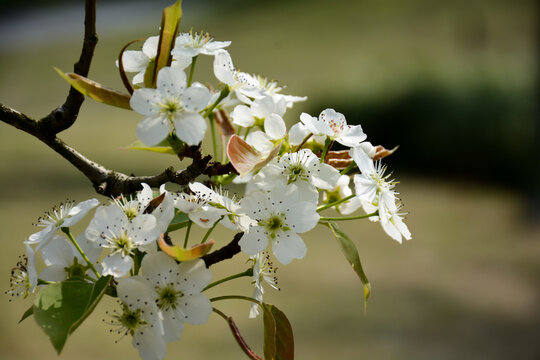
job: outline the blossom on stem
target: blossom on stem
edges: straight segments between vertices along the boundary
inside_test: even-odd
[[[171,55],[178,57],[187,57],[192,58],[200,54],[209,55],[215,55],[217,51],[230,45],[231,41],[214,41],[212,37],[207,33],[196,33],[190,32],[188,33],[182,33],[176,38],[174,47],[171,51]]]
[[[166,343],[164,339],[164,332],[163,325],[159,310],[153,300],[151,290],[142,281],[137,281],[133,276],[122,280],[118,283],[117,288],[118,297],[122,302],[122,309],[121,313],[115,312],[111,315],[112,320],[108,323],[116,328],[111,330],[123,336],[132,335],[132,345],[138,349],[139,354],[143,360],[163,360],[166,354]]]
[[[202,260],[185,261],[177,264],[175,260],[162,252],[146,255],[142,263],[142,275],[132,278],[143,283],[151,290],[151,299],[157,306],[160,312],[164,329],[164,338],[166,342],[176,341],[180,338],[185,322],[195,325],[200,325],[206,323],[212,310],[212,306],[209,299],[200,292],[211,282],[212,272],[207,268]]]
[[[25,242],[27,244],[39,244],[36,250],[38,250],[49,242],[53,237],[57,230],[63,227],[70,227],[74,225],[84,217],[90,210],[99,205],[99,201],[96,199],[90,199],[85,201],[81,202],[76,205],[73,201],[68,201],[60,204],[52,209],[52,212],[47,212],[44,216],[39,218],[36,226],[44,227],[44,229],[31,235]]]
[[[87,238],[97,246],[109,249],[110,253],[105,257],[101,263],[103,270],[103,275],[112,275],[115,277],[121,277],[128,273],[133,264],[134,251],[137,249],[143,249],[150,244],[156,241],[159,235],[156,230],[157,224],[156,218],[150,214],[141,214],[132,219],[128,218],[122,208],[116,204],[112,204],[107,206],[102,206],[97,209],[94,217],[85,232]]]
[[[46,266],[41,272],[39,278],[48,281],[62,281],[71,277],[82,277],[86,276],[95,277],[94,273],[88,269],[84,259],[74,245],[63,236],[55,236],[48,244],[41,249],[41,257]],[[84,233],[76,237],[76,242],[93,265],[102,253],[102,248],[93,246],[93,243],[87,239]]]
[[[327,164],[321,163],[319,158],[309,149],[302,149],[301,151],[286,154],[280,158],[272,161],[260,170],[258,174],[254,176],[254,181],[260,188],[268,190],[272,188],[276,183],[284,184],[295,184],[298,188],[300,199],[311,201],[316,203],[318,199],[318,193],[317,188],[321,189],[330,190],[335,188],[340,176],[339,172],[334,168]]]
[[[158,73],[156,89],[146,88],[135,90],[130,100],[130,106],[137,112],[145,116],[137,126],[137,137],[148,146],[156,145],[167,137],[174,129],[177,137],[189,145],[198,145],[202,140],[207,128],[206,122],[199,112],[207,106],[211,96],[209,90],[201,84],[197,83],[186,89],[187,83],[185,74],[183,70],[175,67],[164,67]]]
[[[334,189],[325,191],[323,194],[323,201],[328,204],[336,202],[346,198],[354,194],[349,186],[350,176],[345,175],[341,175]],[[356,196],[352,198],[335,206],[336,210],[341,214],[346,215],[350,214],[356,211],[361,205],[361,200]]]
[[[360,125],[348,125],[344,116],[333,109],[325,109],[320,113],[319,118],[313,117],[306,113],[301,113],[300,120],[313,135],[325,135],[330,139],[336,141],[341,144],[350,147],[356,147],[367,138]]]
[[[261,302],[263,301],[264,288],[263,287],[263,282],[265,282],[271,287],[277,290],[279,290],[277,278],[276,276],[277,268],[275,268],[270,260],[270,255],[265,251],[249,258],[254,263],[253,270],[253,281],[254,287],[253,298]],[[257,317],[259,313],[258,309],[259,305],[255,303],[251,303],[250,309],[249,318],[253,318]]]
[[[305,256],[307,249],[304,242],[298,234],[306,232],[315,227],[320,217],[316,210],[316,203],[306,200],[300,196],[296,184],[286,185],[277,184],[272,190],[268,191],[261,190],[253,192],[241,200],[241,206],[251,218],[257,221],[257,225],[253,225],[242,237],[239,242],[242,251],[250,255],[255,255],[266,249],[269,240],[272,241],[272,251],[280,263],[287,264],[296,258],[300,259]]]

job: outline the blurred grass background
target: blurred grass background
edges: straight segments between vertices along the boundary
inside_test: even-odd
[[[362,311],[362,288],[326,229],[304,235],[309,250],[306,259],[279,268],[280,293],[268,291],[266,299],[285,311],[294,327],[297,359],[509,359],[537,359],[540,355],[540,229],[536,215],[540,204],[537,102],[537,11],[534,1],[475,0],[447,3],[424,0],[392,1],[293,1],[251,2],[185,1],[182,29],[207,30],[218,40],[233,40],[229,49],[236,66],[243,71],[260,73],[287,85],[285,93],[309,96],[308,102],[297,105],[287,115],[291,124],[303,110],[314,115],[331,106],[362,126],[372,143],[402,147],[387,162],[398,180],[413,240],[400,246],[386,236],[377,224],[356,222],[343,227],[355,240],[374,290],[366,314]],[[24,5],[0,2],[0,102],[37,118],[45,115],[64,100],[68,88],[51,67],[69,71],[79,55],[82,32],[82,2],[27,1]],[[77,201],[95,196],[87,180],[48,148],[26,134],[0,122],[0,270],[7,290],[9,271],[23,251],[22,240],[35,230],[30,224],[53,205],[68,197]],[[94,161],[114,170],[141,175],[160,172],[173,158],[119,149],[134,140],[138,115],[87,100],[75,125],[59,136]],[[89,77],[110,87],[123,88],[113,62],[125,42],[157,34],[162,9],[169,1],[98,2],[98,31],[100,38]],[[31,319],[17,325],[18,318],[31,302],[20,299],[10,304],[2,293],[0,336],[3,359],[58,358],[44,335]],[[114,303],[106,300],[68,342],[61,359],[133,359],[136,355],[128,338],[116,343],[101,320]],[[213,315],[206,326],[187,326],[181,341],[168,346],[167,359],[244,358],[221,319]],[[250,344],[260,351],[261,320],[247,320],[248,304],[220,304],[215,305],[235,318]],[[252,293],[248,281],[238,280],[212,293]],[[244,269],[240,263],[216,265],[215,279]],[[210,61],[199,61],[196,75],[209,80]],[[232,235],[224,231],[216,234],[218,244],[226,242]]]

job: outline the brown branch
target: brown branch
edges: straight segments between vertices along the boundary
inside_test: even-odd
[[[207,267],[209,267],[214,264],[227,259],[230,259],[241,251],[239,244],[239,242],[242,237],[244,233],[242,232],[236,234],[231,242],[223,247],[211,253],[207,254],[202,257]]]
[[[51,135],[55,135],[60,132],[69,128],[76,120],[81,106],[84,100],[84,95],[79,92],[71,86],[65,102],[39,121],[43,130],[48,132]],[[85,27],[83,44],[80,56],[78,62],[74,64],[74,72],[87,78],[98,39],[96,31],[96,0],[86,0],[85,5],[85,18],[84,23]]]
[[[63,157],[84,174],[92,183],[97,193],[107,196],[115,196],[132,193],[142,188],[142,183],[146,183],[152,187],[157,187],[166,182],[171,182],[181,185],[187,185],[201,175],[213,176],[228,173],[232,170],[230,166],[212,162],[210,166],[211,155],[202,157],[199,146],[186,147],[182,156],[192,158],[192,164],[182,171],[175,171],[171,167],[154,176],[131,176],[118,172],[110,170],[88,159],[56,137],[56,134],[68,128],[75,122],[80,108],[85,97],[73,88],[71,88],[65,102],[45,117],[39,120],[33,119],[22,113],[0,104],[0,120],[37,138],[47,145]],[[85,7],[85,27],[84,40],[80,57],[74,68],[74,72],[84,77],[88,75],[95,47],[97,43],[96,26],[96,0],[86,0]]]

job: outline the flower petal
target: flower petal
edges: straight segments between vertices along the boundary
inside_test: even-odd
[[[171,130],[171,126],[169,120],[163,116],[159,115],[154,117],[146,117],[141,120],[137,126],[136,131],[137,136],[144,144],[148,146],[152,146],[157,144],[167,137]]]
[[[182,262],[178,267],[178,274],[179,289],[185,294],[192,294],[201,292],[210,282],[212,278],[212,273],[205,265],[204,260],[198,260]]]
[[[193,294],[186,294],[179,300],[178,307],[184,314],[184,321],[190,324],[197,325],[201,325],[207,322],[210,315],[212,311],[212,307],[211,303],[208,298],[204,295],[199,293]]]
[[[183,141],[190,146],[199,144],[203,140],[207,127],[206,122],[202,116],[197,113],[190,114],[188,113],[183,113],[178,117],[174,120],[175,132],[179,139]]]
[[[264,228],[258,226],[254,226],[250,228],[248,233],[244,233],[242,237],[239,242],[240,247],[243,252],[249,255],[254,255],[260,252],[267,248],[268,242],[268,236],[265,232]]]
[[[272,245],[273,252],[277,259],[283,264],[288,264],[294,259],[302,259],[306,255],[307,249],[305,244],[301,237],[295,233],[291,231],[287,231],[276,234],[276,237]]]

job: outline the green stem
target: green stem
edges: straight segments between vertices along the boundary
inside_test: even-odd
[[[232,275],[214,282],[205,287],[202,291],[205,291],[215,286],[228,281],[238,278],[248,276],[253,276],[253,268],[250,268],[245,271],[237,274]]]
[[[222,215],[212,226],[207,232],[203,238],[201,242],[201,244],[206,242],[211,233],[220,221],[223,219],[224,215]]]
[[[213,148],[214,159],[217,159],[217,141],[216,134],[215,123],[214,114],[212,113],[211,112],[208,116],[208,117],[210,124],[212,140],[212,144]]]
[[[37,283],[37,285],[48,285],[56,283],[53,281],[48,281],[44,280],[38,278]]]
[[[226,296],[221,296],[209,299],[212,302],[223,300],[237,299],[249,301],[257,304],[262,307],[262,303],[259,301],[250,297],[239,295],[230,295]]]
[[[190,87],[192,83],[194,72],[195,67],[198,56],[196,56],[192,59],[192,63],[191,65],[189,77],[187,85],[187,87]]]
[[[97,271],[92,263],[89,259],[76,241],[73,237],[68,227],[62,227],[61,229],[67,236],[71,242],[75,247],[77,250],[81,255],[87,264],[99,280],[100,276],[101,277],[98,271]]]
[[[229,318],[221,311],[215,308],[212,309],[212,310],[219,315],[228,322],[229,320]]]
[[[346,174],[350,171],[355,167],[356,167],[356,165],[354,161],[351,161],[351,162],[345,169],[341,171],[341,175],[345,175]]]
[[[187,226],[187,228],[185,236],[184,245],[184,249],[188,248],[187,247],[189,237],[192,224],[192,222],[190,219]]]
[[[319,206],[317,209],[317,212],[319,212],[329,208],[333,207],[349,200],[355,197],[357,195],[352,194],[348,196],[335,202]]]
[[[207,109],[203,115],[204,117],[208,117],[219,104],[230,92],[230,91],[227,85],[226,87],[221,90],[220,95],[216,101]]]
[[[247,129],[246,127],[246,131],[244,135],[244,141],[246,140],[248,135],[250,132],[252,127],[248,127]]]
[[[328,137],[325,141],[325,143],[323,151],[321,155],[320,162],[323,163],[324,163],[327,153],[333,144],[333,140],[332,140],[329,138]]]
[[[378,215],[378,211],[376,211],[370,214],[357,216],[347,217],[320,217],[320,221],[343,221],[350,220],[363,219]]]

